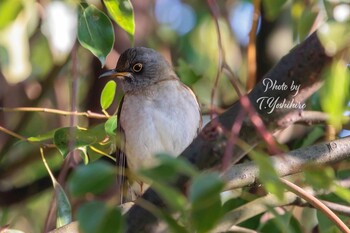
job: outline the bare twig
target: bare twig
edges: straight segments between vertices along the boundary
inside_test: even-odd
[[[0,111],[7,112],[40,112],[56,114],[66,116],[81,116],[89,118],[102,119],[107,119],[108,117],[106,115],[93,112],[89,111],[85,112],[69,111],[54,109],[50,108],[30,107],[16,107],[14,108],[0,107]]]
[[[254,86],[256,82],[256,68],[257,70],[256,61],[256,46],[255,41],[256,43],[256,37],[258,22],[260,14],[260,4],[261,0],[254,0],[253,2],[254,8],[252,24],[251,30],[249,34],[249,41],[247,51],[248,74],[247,85],[247,91],[251,90]]]
[[[28,141],[27,138],[12,131],[5,128],[1,126],[0,127],[0,131],[1,131],[11,136],[23,141]]]
[[[207,0],[207,3],[214,21],[217,34],[218,52],[218,67],[213,87],[211,93],[211,106],[213,106],[214,101],[219,81],[223,70],[225,69],[229,71],[232,77],[234,76],[232,71],[228,65],[225,58],[225,55],[223,47],[221,33],[220,28],[218,20],[220,14],[219,11],[218,7],[215,1],[216,0]],[[242,93],[239,87],[238,79],[234,78],[231,78],[231,82],[238,96],[242,96]],[[210,114],[211,120],[213,120],[213,113]]]
[[[235,145],[238,138],[237,137],[238,134],[241,129],[245,114],[245,111],[241,110],[238,115],[231,129],[230,138],[228,139],[229,141],[229,143],[227,143],[222,161],[222,171],[225,171],[229,166],[231,164],[233,151]]]

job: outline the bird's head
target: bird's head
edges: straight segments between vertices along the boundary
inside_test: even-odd
[[[117,78],[121,80],[124,92],[136,91],[147,87],[162,80],[169,79],[170,77],[177,78],[173,71],[171,67],[164,57],[154,50],[149,48],[141,47],[137,47],[128,49],[121,54],[118,61],[115,69],[107,71],[99,77],[108,77]]]

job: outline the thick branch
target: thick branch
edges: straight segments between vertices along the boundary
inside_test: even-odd
[[[293,122],[288,119],[294,114],[298,114],[301,110],[284,108],[272,110],[268,108],[259,108],[259,103],[256,101],[262,96],[272,97],[276,99],[277,103],[294,100],[296,102],[303,102],[322,85],[321,72],[324,67],[331,62],[332,58],[327,56],[315,32],[307,38],[304,42],[297,46],[278,63],[265,77],[278,84],[284,84],[291,87],[293,81],[295,85],[300,85],[300,89],[297,95],[289,90],[273,90],[265,91],[265,87],[262,82],[258,83],[248,96],[253,106],[259,114],[270,131],[274,131],[287,126]],[[227,129],[231,128],[241,108],[239,100],[227,111],[206,125],[203,131],[181,155],[201,170],[209,168],[219,164],[224,151],[224,138],[218,133],[214,136],[209,137],[206,133],[216,131],[218,122],[223,127]],[[156,217],[136,204],[127,214],[128,232],[151,232],[157,222]],[[245,141],[252,146],[258,143],[260,139],[248,118],[242,126],[239,138]],[[162,208],[166,207],[164,203],[151,188],[141,197],[144,199]],[[177,181],[176,186],[182,188],[186,185],[187,179],[182,177]],[[237,148],[233,154],[234,158],[241,157],[246,153]]]
[[[350,137],[339,139],[331,142],[319,144],[291,151],[287,153],[271,157],[272,163],[277,173],[281,177],[301,172],[304,167],[310,164],[315,165],[319,165],[333,163],[349,158],[350,158]],[[230,189],[242,187],[253,184],[257,181],[259,173],[259,168],[252,162],[246,162],[246,163],[234,165],[222,175],[223,179],[227,181],[227,188]]]

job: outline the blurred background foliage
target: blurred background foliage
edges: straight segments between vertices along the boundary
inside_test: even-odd
[[[53,138],[53,130],[61,127],[74,126],[90,128],[103,124],[106,119],[102,117],[69,116],[41,111],[9,111],[13,107],[34,107],[83,112],[89,111],[103,115],[100,100],[101,91],[108,80],[97,80],[102,71],[101,62],[106,64],[103,68],[113,69],[120,54],[131,45],[151,47],[163,54],[173,65],[182,80],[195,91],[205,115],[213,108],[219,112],[227,108],[238,98],[225,74],[221,78],[213,102],[215,106],[211,106],[211,92],[218,67],[219,54],[218,45],[218,33],[206,2],[191,0],[166,0],[132,1],[135,29],[129,28],[132,17],[126,23],[126,28],[110,20],[113,24],[114,44],[107,57],[100,56],[96,57],[84,46],[84,36],[78,39],[77,34],[83,25],[78,24],[82,3],[74,0],[0,0],[0,106],[4,107],[0,113],[0,126],[27,138],[34,137],[41,141]],[[246,88],[250,63],[247,59],[249,37],[254,17],[254,4],[258,3],[260,15],[257,20],[256,45],[256,80],[258,81],[295,45],[300,42],[312,32],[321,27],[320,36],[329,54],[340,48],[348,46],[349,36],[350,7],[348,1],[336,0],[264,0],[260,1],[244,0],[217,1],[219,13],[217,17],[225,58],[227,63],[241,82],[242,87]],[[0,133],[0,190],[3,194],[0,203],[0,226],[10,224],[12,228],[30,232],[41,232],[45,223],[53,194],[50,180],[39,153],[38,145],[25,142],[4,133]],[[326,111],[332,114],[331,122],[343,136],[348,134],[339,123],[346,110],[349,97],[349,74],[341,68],[347,65],[348,53],[327,71],[325,88],[313,96],[307,105],[309,109]],[[310,136],[289,142],[290,149],[313,144],[325,135],[325,127],[315,126],[308,131]],[[58,150],[47,148],[44,153],[51,169],[56,176],[64,161]],[[83,3],[95,7],[107,14],[106,6],[100,0],[88,0]],[[118,97],[107,110],[110,115],[115,112],[121,93],[118,87],[117,93]],[[102,31],[99,37],[104,37],[108,33],[107,29]],[[57,179],[64,183],[66,174]],[[215,191],[221,190],[221,183],[212,181],[219,186]],[[78,204],[73,201],[73,211]],[[286,216],[285,221],[289,221],[291,216]],[[125,1],[115,1],[124,4]],[[267,223],[264,228],[269,229]]]

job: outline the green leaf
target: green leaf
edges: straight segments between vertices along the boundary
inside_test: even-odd
[[[325,132],[324,131],[323,127],[319,126],[315,126],[311,131],[304,139],[303,137],[302,143],[300,147],[305,147],[313,144],[314,143],[323,136]]]
[[[113,116],[109,118],[105,123],[104,127],[107,134],[107,135],[114,136],[116,135],[115,131],[117,127],[117,116]]]
[[[52,130],[43,134],[39,134],[39,135],[33,137],[29,137],[28,140],[28,141],[35,142],[40,142],[48,140],[53,139],[56,129],[54,130]]]
[[[348,203],[350,203],[350,191],[349,189],[336,184],[334,184],[332,188],[333,189],[335,194],[340,198],[343,200],[344,200]]]
[[[318,224],[318,229],[320,233],[339,233],[340,231],[337,227],[328,217],[324,215],[324,213],[318,210],[317,211],[317,217],[319,225]],[[348,219],[344,219],[344,217],[340,215],[338,216],[345,221],[349,220]]]
[[[299,41],[303,41],[309,34],[311,29],[318,14],[318,12],[312,10],[306,9],[305,9],[302,14],[300,19],[298,23],[298,29],[299,37]]]
[[[85,165],[87,165],[89,162],[89,157],[87,153],[87,147],[81,147],[77,149],[80,150],[82,152],[83,156],[83,160]]]
[[[73,196],[79,197],[83,196],[88,193],[97,194],[101,193],[107,189],[114,181],[116,174],[115,169],[112,165],[107,163],[103,161],[98,161],[85,165],[81,165],[75,169],[69,178],[68,183],[68,187],[70,191]]]
[[[179,157],[176,158],[172,156],[165,154],[157,154],[156,157],[159,163],[157,166],[151,168],[145,169],[141,169],[138,174],[152,181],[163,182],[167,182],[174,181],[180,174],[185,175],[191,177],[195,176],[198,173],[193,166],[183,159]]]
[[[224,186],[224,184],[219,177],[219,175],[214,173],[205,173],[201,174],[194,178],[189,190],[189,198],[191,202],[192,206],[191,218],[193,225],[197,232],[207,232],[214,227],[223,214],[223,210],[221,207],[221,203],[220,194]]]
[[[64,127],[66,128],[61,128],[56,130],[54,134],[53,141],[54,145],[55,144],[62,155],[62,156],[66,157],[67,155],[70,151],[70,149],[76,149],[80,148],[81,149],[86,146],[91,145],[100,141],[104,139],[100,135],[96,134],[94,130],[85,130],[75,127]]]
[[[260,232],[265,233],[275,232],[294,233],[301,233],[303,232],[299,223],[296,218],[293,217],[292,213],[290,213],[286,212],[286,213],[281,215],[276,212],[277,211],[272,211],[275,217],[276,218],[272,218],[263,224],[262,228],[258,231]]]
[[[135,27],[134,11],[131,3],[130,0],[103,0],[104,3],[109,13],[115,22],[124,30],[128,33],[133,44],[134,39]]]
[[[0,30],[3,29],[15,20],[17,16],[21,11],[23,8],[23,6],[21,0],[1,0],[0,3],[0,16],[1,14],[0,21]]]
[[[325,79],[325,84],[322,90],[321,104],[325,112],[329,113],[330,116],[329,123],[339,130],[344,122],[344,118],[343,116],[346,109],[349,99],[350,79],[349,81],[350,74],[349,70],[346,68],[346,64],[343,60],[339,60],[334,62],[328,70],[324,73]]]
[[[190,86],[197,82],[202,76],[197,74],[194,70],[185,60],[181,59],[179,59],[177,69],[176,67],[176,71],[182,82],[189,86]]]
[[[105,86],[102,91],[100,101],[101,108],[104,110],[108,109],[113,102],[115,95],[116,89],[116,85],[115,81],[111,80],[112,81],[107,82]]]
[[[278,174],[277,173],[272,164],[270,157],[266,154],[261,152],[251,151],[250,154],[251,157],[259,168],[259,180],[264,186],[267,191],[275,195],[278,199],[282,200],[284,196],[284,187],[279,180]]]
[[[123,232],[124,225],[122,216],[119,209],[115,207],[108,207],[105,203],[98,201],[93,201],[83,205],[78,209],[77,216],[78,221],[80,230],[84,233],[119,233]]]
[[[72,212],[70,203],[68,198],[64,190],[61,186],[57,181],[50,169],[49,165],[47,163],[45,158],[43,149],[41,147],[40,149],[41,157],[47,171],[52,181],[55,192],[57,208],[56,225],[57,228],[65,225],[70,223],[72,220]]]
[[[109,18],[101,11],[94,6],[85,4],[80,4],[81,9],[79,10],[78,27],[78,39],[81,45],[93,53],[100,61],[103,67],[104,66],[106,57],[113,47],[114,41],[114,33],[113,26]]]
[[[56,180],[54,183],[54,188],[56,196],[57,202],[57,207],[56,226],[57,228],[63,226],[72,222],[72,212],[70,203],[68,198],[64,190],[61,186]]]
[[[311,166],[306,168],[305,171],[305,181],[309,184],[316,189],[327,189],[332,185],[333,181],[335,178],[335,174],[333,168],[329,167]]]
[[[262,2],[266,15],[266,17],[267,19],[272,21],[272,20],[276,19],[281,10],[283,6],[287,1],[288,0],[263,0]]]
[[[153,182],[152,185],[152,189],[153,187],[156,191],[162,198],[167,204],[169,206],[174,210],[180,212],[184,212],[187,202],[187,200],[183,194],[179,191],[163,183]]]

